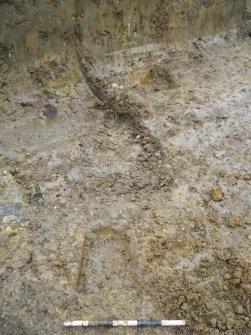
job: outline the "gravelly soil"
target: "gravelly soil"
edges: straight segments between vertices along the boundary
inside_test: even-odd
[[[44,94],[21,116],[1,123],[2,144],[0,186],[1,191],[0,262],[0,313],[1,334],[80,334],[82,329],[63,329],[63,322],[72,319],[186,319],[188,324],[183,329],[105,329],[85,330],[85,334],[181,334],[244,335],[250,334],[250,245],[251,241],[250,190],[251,170],[250,163],[251,67],[251,50],[250,39],[238,39],[230,34],[166,47],[161,46],[152,53],[134,59],[134,71],[102,81],[89,83],[90,89],[84,81],[67,95],[58,96],[54,93],[45,101]],[[41,118],[42,106],[49,103],[56,106],[58,113],[54,119]],[[90,88],[99,96],[93,97]]]

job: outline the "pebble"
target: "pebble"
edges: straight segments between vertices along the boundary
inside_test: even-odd
[[[213,201],[218,202],[223,200],[223,193],[222,188],[218,185],[214,185],[216,186],[213,186],[211,193],[211,197]]]
[[[226,176],[226,172],[222,170],[220,171],[219,172],[219,176],[223,178]]]
[[[232,228],[237,227],[242,225],[241,218],[239,216],[233,215],[229,217],[228,222],[228,226]]]
[[[242,305],[237,305],[235,309],[236,313],[239,314],[243,314],[244,313],[244,309]]]
[[[57,116],[58,112],[56,107],[50,104],[46,104],[45,106],[44,104],[43,112],[43,116],[50,120],[54,119]]]
[[[215,328],[217,324],[217,322],[216,318],[212,318],[210,321],[213,328],[214,327]]]

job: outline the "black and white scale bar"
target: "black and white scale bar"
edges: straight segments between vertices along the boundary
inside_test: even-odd
[[[65,321],[64,326],[69,327],[119,327],[163,327],[172,326],[174,327],[183,326],[187,325],[185,320],[114,320],[112,321],[74,321],[66,322]]]

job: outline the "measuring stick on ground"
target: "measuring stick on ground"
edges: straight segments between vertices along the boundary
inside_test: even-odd
[[[187,321],[183,320],[124,320],[102,321],[81,321],[76,321],[65,322],[63,326],[70,327],[99,327],[103,326],[108,327],[127,327],[131,326],[132,327],[161,327],[174,326],[172,327],[179,326],[185,326]]]

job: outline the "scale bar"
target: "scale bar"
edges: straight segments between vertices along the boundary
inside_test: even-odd
[[[82,321],[78,320],[76,321],[72,321],[66,322],[65,321],[64,326],[69,327],[119,327],[165,327],[169,326],[174,327],[183,326],[187,325],[185,320],[118,320],[108,321],[110,320],[104,321]]]

